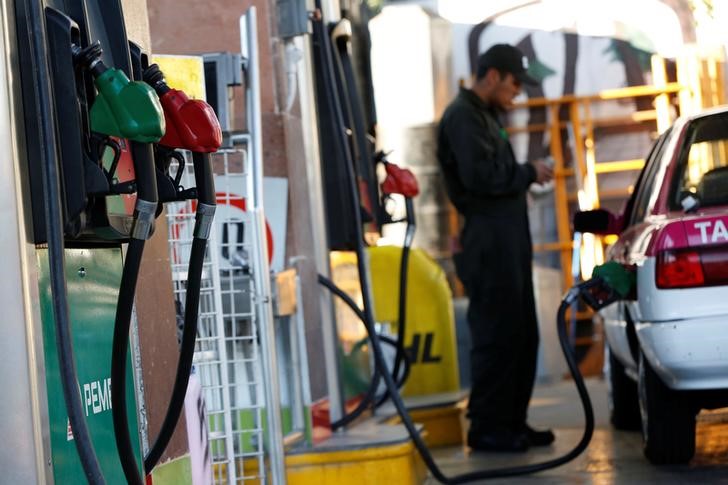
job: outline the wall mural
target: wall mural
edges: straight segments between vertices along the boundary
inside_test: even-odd
[[[468,76],[474,75],[478,55],[495,43],[507,42],[517,46],[529,60],[529,73],[541,83],[535,86],[524,85],[524,92],[529,99],[546,97],[556,98],[568,95],[594,94],[602,90],[649,84],[651,80],[650,60],[652,53],[636,47],[623,39],[580,35],[569,32],[553,32],[521,29],[497,24],[490,19],[470,27],[467,37]],[[595,150],[598,161],[624,160],[644,157],[652,142],[649,131],[645,130],[600,136],[600,131],[596,130]],[[543,187],[534,185],[531,189],[530,215],[532,236],[535,244],[558,241],[552,184]],[[511,136],[518,160],[533,160],[550,157],[550,134],[546,131],[534,131]],[[609,116],[627,116],[634,112],[653,109],[652,100],[647,98],[591,104],[591,112],[595,118]],[[520,113],[511,113],[508,122],[519,126],[545,124],[549,122],[548,106],[534,106]],[[636,178],[637,172],[628,172],[600,176],[600,187],[628,187]],[[565,167],[573,166],[573,135],[568,126],[560,131]],[[535,261],[538,265],[556,268],[560,267],[558,252],[536,253]],[[562,122],[570,119],[568,105],[560,107],[559,118]],[[625,199],[608,200],[605,205],[618,210]]]
[[[552,33],[533,31],[524,31],[518,42],[511,42],[519,48],[529,60],[529,73],[542,83],[536,86],[525,85],[524,89],[528,98],[553,97],[576,94],[596,93],[600,88],[612,88],[643,85],[649,81],[650,61],[652,53],[635,47],[625,40],[586,36],[568,32]],[[503,30],[521,30],[497,25],[490,19],[472,27],[468,35],[468,54],[470,75],[474,75],[478,55],[497,42],[500,37],[513,37],[513,33],[507,36],[502,35]],[[619,79],[619,73],[610,68],[611,78],[606,82],[613,85],[600,86],[577,93],[576,86],[579,57],[595,52],[595,48],[601,51],[601,56],[587,61],[595,71],[606,70],[598,64],[606,63],[622,65],[623,79]],[[525,159],[531,160],[548,156],[549,148],[544,132],[533,132],[528,137]],[[540,106],[529,108],[526,124],[542,124],[547,122],[547,107]],[[545,92],[543,80],[556,75],[561,78],[561,89],[557,92]],[[561,36],[562,52],[557,57],[551,48],[543,45],[543,34],[548,34],[548,43],[556,44],[554,36]],[[633,106],[637,111],[652,109],[651,100],[646,98],[636,98]],[[559,115],[561,121],[568,119],[568,107],[562,106]],[[571,164],[573,154],[567,149],[564,154],[566,167]],[[564,128],[562,132],[562,146],[569,146],[568,134]],[[538,55],[534,46],[536,36],[541,37],[539,45],[543,53]],[[580,48],[587,51],[580,54]]]

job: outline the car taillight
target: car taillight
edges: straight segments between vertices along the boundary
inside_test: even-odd
[[[659,253],[657,259],[656,280],[658,288],[676,288],[696,286],[700,286],[704,284],[704,277],[699,254],[694,251],[664,251]]]
[[[669,250],[660,252],[657,256],[656,281],[658,288],[682,288],[702,286],[711,286],[728,284],[728,248],[724,247],[684,250]]]
[[[706,284],[713,285],[719,285],[728,284],[728,248],[724,247],[712,248],[701,252],[701,260],[705,277]]]

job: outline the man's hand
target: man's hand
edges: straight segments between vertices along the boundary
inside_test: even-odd
[[[553,179],[553,171],[550,165],[549,165],[542,160],[537,160],[532,162],[532,166],[533,166],[536,172],[536,176],[535,183],[542,184],[546,183]]]

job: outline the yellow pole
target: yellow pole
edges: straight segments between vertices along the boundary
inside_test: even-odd
[[[585,136],[584,141],[585,155],[584,157],[586,170],[584,176],[584,180],[585,190],[588,194],[590,202],[590,208],[594,209],[600,206],[597,177],[595,146],[593,123],[591,117],[590,100],[583,100],[584,112],[584,122]]]
[[[562,273],[562,290],[565,291],[573,285],[571,274],[571,250],[572,252],[568,200],[566,183],[567,175],[564,165],[564,153],[561,141],[561,131],[559,119],[559,105],[553,103],[549,106],[550,118],[550,145],[551,155],[554,160],[554,185],[556,218],[558,239],[560,243],[560,258]]]
[[[713,107],[714,103],[713,82],[711,69],[712,65],[710,59],[703,58],[699,60],[697,76],[699,77],[699,81],[701,85],[702,99],[702,103],[701,108]]]
[[[684,54],[678,57],[676,65],[677,71],[677,78],[678,84],[682,85],[684,88],[678,92],[678,102],[681,116],[693,114],[695,111],[695,96],[697,95],[695,87],[691,83],[692,78],[690,74],[691,65],[691,59],[689,55]]]
[[[583,193],[587,171],[584,148],[584,142],[582,132],[581,122],[579,114],[579,102],[573,102],[569,104],[570,120],[572,126],[574,142],[574,152],[577,172],[576,177],[576,186],[579,191]],[[584,210],[589,209],[592,207],[582,206],[582,201],[580,201],[579,209]]]
[[[670,112],[669,99],[667,94],[661,94],[656,96],[655,101],[657,132],[661,134],[668,129],[671,123],[671,117]],[[651,61],[652,77],[653,85],[658,88],[665,88],[667,81],[664,58],[657,55],[651,55]]]
[[[716,59],[716,82],[717,104],[720,105],[725,104],[726,101],[725,96],[725,75],[724,71],[725,67],[725,62],[719,59]]]
[[[600,205],[596,165],[595,142],[590,102],[588,99],[583,101],[584,111],[584,129],[585,133],[584,143],[585,153],[584,158],[585,162],[584,189],[586,197],[588,200],[588,209],[597,209]],[[584,256],[582,262],[582,273],[590,276],[594,266],[603,262],[603,251],[600,237],[592,234],[584,234],[583,239]]]

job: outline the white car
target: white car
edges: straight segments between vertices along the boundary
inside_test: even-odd
[[[728,406],[728,108],[723,107],[679,119],[655,142],[623,214],[615,215],[603,210],[584,212],[575,217],[575,231],[619,235],[618,241],[607,251],[609,260],[616,261],[636,271],[636,286],[633,297],[610,305],[601,310],[607,336],[611,418],[613,425],[619,429],[642,428],[645,456],[654,464],[687,463],[695,452],[695,417],[700,410]]]

